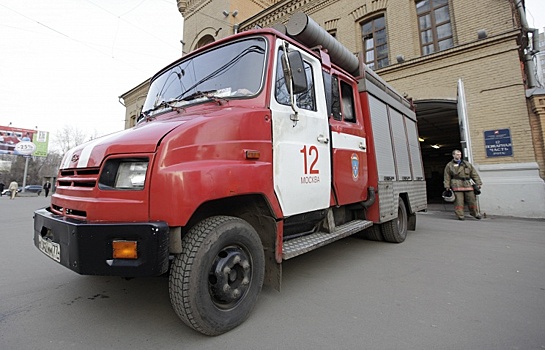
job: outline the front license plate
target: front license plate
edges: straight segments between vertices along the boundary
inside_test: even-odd
[[[38,248],[41,251],[46,255],[58,262],[60,262],[60,244],[50,241],[52,240],[45,239],[40,235],[38,236],[39,242]]]

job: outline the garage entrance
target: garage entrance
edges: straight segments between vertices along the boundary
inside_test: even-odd
[[[428,203],[437,203],[442,202],[441,196],[443,189],[443,173],[445,165],[452,159],[451,152],[455,149],[461,149],[461,142],[457,108],[457,101],[453,100],[421,100],[415,101],[417,121],[425,175],[427,184],[427,197]]]

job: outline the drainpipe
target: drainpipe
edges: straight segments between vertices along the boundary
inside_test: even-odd
[[[522,4],[522,0],[515,0],[517,9],[519,13],[521,22],[522,29],[524,33],[532,33],[532,41],[531,50],[525,49],[525,54],[524,56],[526,71],[528,79],[528,87],[533,88],[537,86],[536,80],[535,73],[536,68],[533,60],[534,56],[539,52],[538,48],[539,34],[539,30],[537,29],[529,28],[528,22],[527,22],[525,10]]]

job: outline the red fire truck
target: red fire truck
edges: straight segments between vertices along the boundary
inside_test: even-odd
[[[169,286],[171,304],[184,323],[203,334],[218,335],[244,322],[255,304],[263,282],[280,289],[282,262],[353,234],[390,242],[402,242],[416,224],[416,212],[426,209],[425,184],[415,116],[411,104],[303,13],[296,13],[284,27],[250,30],[220,40],[197,50],[166,67],[154,76],[138,124],[133,128],[94,140],[73,149],[64,156],[50,206],[34,213],[34,242],[36,247],[55,261],[82,275],[151,276],[170,273]]]

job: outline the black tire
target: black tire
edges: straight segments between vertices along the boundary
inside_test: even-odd
[[[405,241],[407,235],[408,225],[408,219],[407,210],[403,201],[400,197],[398,200],[398,215],[396,219],[386,222],[381,225],[382,235],[386,242],[396,243],[400,243]]]
[[[183,252],[175,257],[171,267],[169,279],[169,291],[171,303],[175,311],[185,324],[197,331],[207,335],[219,335],[236,327],[246,320],[253,308],[263,285],[265,265],[264,252],[259,236],[252,226],[239,218],[224,216],[217,216],[203,220],[191,229],[182,239]]]

